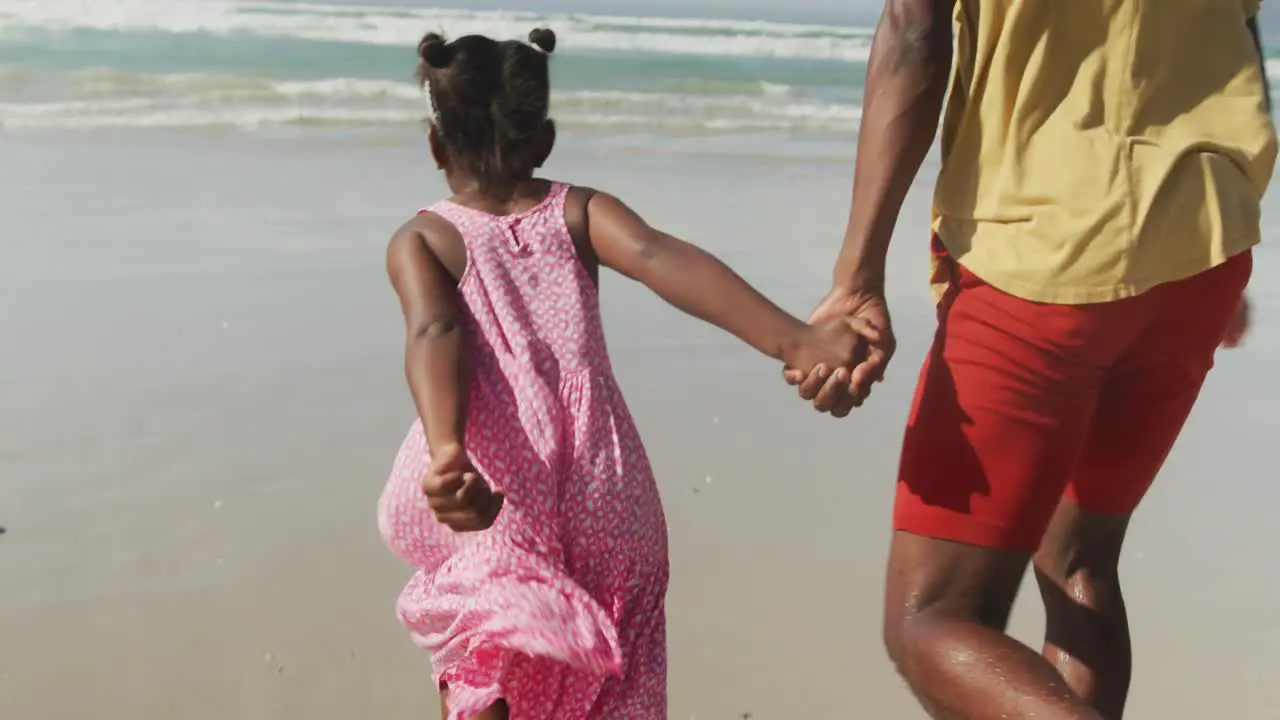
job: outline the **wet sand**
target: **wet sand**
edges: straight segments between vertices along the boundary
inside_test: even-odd
[[[373,506],[412,412],[401,374],[399,316],[382,271],[384,240],[406,216],[443,193],[419,138],[249,138],[232,134],[1,135],[0,339],[0,639],[0,717],[26,720],[92,717],[150,720],[435,718],[436,705],[424,656],[411,647],[390,609],[409,571],[380,545]],[[616,277],[604,282],[606,324],[617,369],[656,466],[671,525],[673,581],[670,597],[672,718],[921,717],[881,653],[878,622],[894,466],[912,384],[932,330],[924,238],[927,193],[911,197],[891,264],[891,298],[902,346],[893,373],[867,408],[843,423],[818,416],[795,400],[771,363]],[[1269,717],[1280,700],[1280,630],[1270,617],[1280,598],[1271,503],[1280,500],[1268,449],[1280,432],[1272,369],[1280,358],[1280,293],[1269,280],[1280,266],[1280,250],[1260,249],[1255,270],[1258,326],[1247,349],[1223,355],[1183,441],[1134,525],[1124,570],[1137,650],[1131,716],[1144,718]],[[614,191],[660,226],[710,248],[787,308],[804,314],[826,287],[847,204],[849,163],[564,149],[553,158],[548,174]],[[1035,640],[1041,627],[1030,585],[1013,624],[1020,637]]]

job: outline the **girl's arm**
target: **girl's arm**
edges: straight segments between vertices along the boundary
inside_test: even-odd
[[[846,365],[852,360],[859,339],[849,328],[831,328],[815,330],[771,302],[715,257],[695,246],[653,228],[617,198],[597,191],[587,202],[587,227],[591,248],[601,264],[642,283],[672,305],[689,314],[726,330],[766,355],[809,370],[817,363],[829,363],[831,367]]]
[[[468,381],[463,355],[462,320],[455,281],[430,247],[422,230],[422,220],[415,218],[397,231],[390,241],[387,254],[388,275],[401,303],[406,329],[405,374],[434,458],[461,453],[464,446]]]
[[[423,425],[431,458],[431,467],[421,484],[429,506],[438,520],[459,533],[491,528],[504,504],[503,494],[476,473],[465,450],[465,438],[469,376],[464,358],[462,320],[456,280],[430,246],[426,232],[431,217],[419,216],[398,230],[389,243],[387,258],[388,274],[401,303],[406,325],[405,373]]]

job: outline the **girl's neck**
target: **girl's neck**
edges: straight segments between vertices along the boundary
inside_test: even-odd
[[[506,215],[520,213],[533,207],[544,200],[551,184],[544,180],[534,178],[517,182],[508,188],[483,188],[475,179],[448,177],[448,185],[453,194],[451,201],[457,204],[494,215]]]

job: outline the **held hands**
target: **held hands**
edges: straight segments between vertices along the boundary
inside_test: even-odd
[[[433,454],[431,469],[422,482],[422,489],[428,500],[428,504],[438,520],[456,532],[472,532],[488,529],[493,525],[504,503],[504,495],[500,490],[496,490],[475,470],[462,447],[452,446]]]
[[[815,409],[839,417],[845,417],[856,407],[860,407],[870,393],[874,383],[882,381],[885,370],[897,347],[883,292],[843,288],[832,290],[819,304],[810,317],[810,325],[822,328],[838,325],[858,335],[863,342],[858,346],[862,355],[844,363],[819,362],[806,371],[804,363],[787,361],[783,377],[789,385],[798,386],[800,397],[813,402]]]
[[[844,372],[847,380],[848,368],[856,365],[866,356],[867,341],[863,334],[854,329],[850,323],[835,319],[801,326],[783,349],[782,358],[787,367],[806,368],[815,373],[820,369],[829,373],[829,368],[839,368],[839,372]]]

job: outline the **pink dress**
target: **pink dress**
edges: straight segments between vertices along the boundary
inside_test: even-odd
[[[469,262],[458,286],[468,312],[472,376],[466,444],[471,460],[483,475],[506,492],[506,504],[490,531],[460,535],[437,523],[421,495],[420,484],[430,465],[421,422],[410,428],[379,504],[379,527],[390,548],[418,570],[399,598],[396,611],[416,643],[430,652],[437,683],[448,685],[452,720],[464,720],[504,698],[512,720],[658,720],[666,718],[665,597],[669,573],[666,524],[649,461],[615,379],[606,350],[596,288],[578,258],[563,216],[567,186],[555,183],[544,201],[525,213],[499,217],[444,201],[428,209],[451,222],[464,238]]]

